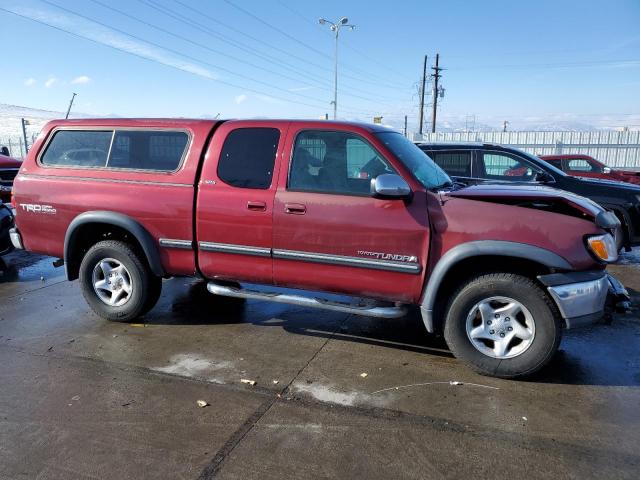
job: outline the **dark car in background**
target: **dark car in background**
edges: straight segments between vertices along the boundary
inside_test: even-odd
[[[0,256],[10,252],[13,248],[10,238],[10,230],[14,225],[14,215],[9,205],[5,204],[0,200]],[[0,267],[2,264],[0,260]]]
[[[591,178],[599,178],[617,181],[633,183],[640,185],[640,171],[636,171],[616,169],[610,167],[590,156],[581,154],[568,154],[564,155],[546,155],[538,157],[544,160],[572,176]]]
[[[571,176],[540,158],[515,148],[495,144],[481,143],[417,143],[418,146],[456,181],[468,185],[484,183],[521,183],[546,185],[567,191],[591,199],[605,208],[614,212],[622,223],[622,236],[621,242],[628,250],[632,246],[640,245],[640,186],[610,180],[580,178]]]
[[[9,202],[14,179],[15,178],[22,163],[21,161],[4,154],[0,153],[0,201],[7,203]],[[0,151],[8,153],[4,148]]]

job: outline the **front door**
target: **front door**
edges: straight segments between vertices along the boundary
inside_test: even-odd
[[[196,234],[198,245],[198,262],[200,271],[207,278],[233,279],[261,283],[271,283],[273,279],[271,251],[273,234],[272,227],[275,186],[279,164],[276,160],[280,145],[286,134],[287,122],[271,122],[267,125],[258,121],[238,121],[223,124],[216,132],[206,154],[197,196]]]
[[[396,172],[390,162],[383,157],[365,137],[346,131],[310,130],[290,131],[288,143],[293,150],[289,172],[282,172],[274,204],[274,238],[273,242],[274,280],[278,285],[375,297],[404,302],[417,301],[415,293],[420,291],[428,248],[428,217],[425,196],[418,196],[411,201],[373,198],[370,193],[371,179],[381,174]]]

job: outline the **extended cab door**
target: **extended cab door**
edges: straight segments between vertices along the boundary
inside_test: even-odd
[[[222,124],[214,134],[205,157],[198,188],[196,218],[196,235],[198,246],[198,263],[200,271],[205,277],[248,281],[262,283],[271,283],[273,279],[271,251],[273,234],[272,229],[273,207],[276,180],[279,167],[278,152],[286,134],[287,122],[233,121]]]
[[[428,248],[428,214],[424,192],[411,201],[373,198],[370,193],[371,179],[383,173],[396,173],[396,168],[382,153],[382,144],[366,133],[357,134],[334,125],[329,130],[309,129],[291,124],[286,147],[291,159],[288,172],[282,169],[274,206],[274,280],[279,285],[315,290],[330,291],[407,302],[415,302],[420,294]]]

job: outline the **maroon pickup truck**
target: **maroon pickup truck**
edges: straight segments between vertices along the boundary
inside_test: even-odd
[[[636,171],[616,169],[609,167],[590,156],[581,154],[567,154],[565,155],[541,155],[540,158],[550,163],[570,175],[579,177],[596,178],[632,183],[640,185],[640,171]]]
[[[603,317],[608,299],[624,297],[624,288],[604,270],[618,256],[614,233],[619,226],[617,218],[586,198],[540,186],[480,186],[460,188],[423,152],[398,133],[374,125],[320,121],[235,121],[168,119],[53,120],[44,127],[15,181],[16,228],[10,234],[16,247],[60,258],[69,280],[78,279],[87,302],[98,315],[111,320],[130,321],[150,310],[159,298],[163,278],[192,275],[206,279],[211,294],[274,301],[393,319],[404,315],[413,306],[421,312],[427,332],[443,334],[452,353],[480,373],[509,378],[530,374],[548,362],[558,347],[563,329],[593,323]],[[327,300],[325,293],[344,294],[345,301]]]

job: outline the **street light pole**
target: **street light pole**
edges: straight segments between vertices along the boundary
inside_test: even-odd
[[[333,106],[333,115],[334,121],[337,117],[337,103],[338,81],[338,48],[339,32],[342,27],[346,27],[351,30],[355,30],[355,25],[348,24],[348,20],[347,17],[342,17],[339,22],[335,22],[322,18],[319,19],[319,23],[322,25],[328,24],[330,28],[335,34],[334,61],[334,98],[332,102]]]

